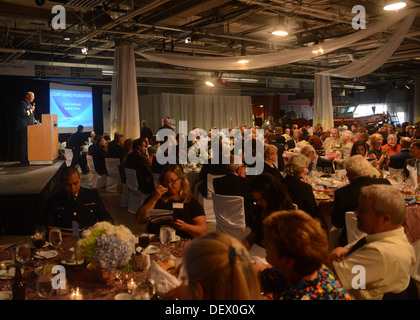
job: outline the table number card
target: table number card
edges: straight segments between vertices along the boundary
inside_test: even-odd
[[[78,240],[79,238],[79,224],[78,222],[73,220],[72,222],[73,232],[73,237]]]

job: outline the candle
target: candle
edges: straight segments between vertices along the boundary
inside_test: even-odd
[[[137,285],[134,279],[131,279],[127,284],[127,288],[129,293],[132,293],[137,287]]]
[[[77,287],[71,290],[70,299],[73,300],[83,300],[83,296],[82,291],[79,287]]]

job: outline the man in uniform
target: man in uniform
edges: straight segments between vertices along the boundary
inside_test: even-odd
[[[33,102],[35,97],[33,92],[27,92],[24,99],[21,102],[19,106],[18,115],[16,126],[16,130],[20,133],[20,144],[21,152],[20,159],[21,163],[27,165],[28,163],[28,157],[27,134],[27,125],[33,125],[35,120],[34,115],[35,105]]]
[[[55,227],[72,229],[73,220],[79,223],[79,229],[82,230],[91,226],[98,222],[107,221],[113,223],[113,219],[99,194],[97,190],[85,188],[80,186],[80,175],[77,169],[73,167],[66,167],[63,170],[61,179],[63,190],[49,197],[44,212],[44,222],[47,227]]]

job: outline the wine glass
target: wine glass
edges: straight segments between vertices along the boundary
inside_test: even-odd
[[[149,246],[150,242],[150,238],[148,233],[144,233],[139,236],[138,241],[139,246],[142,247],[141,253]]]
[[[6,277],[9,278],[9,272],[10,268],[14,265],[14,257],[13,252],[11,248],[6,249],[0,248],[0,270],[6,270]]]
[[[38,258],[40,259],[42,258],[41,253],[41,248],[45,245],[46,239],[46,233],[45,228],[44,228],[41,227],[36,229],[34,234],[31,237],[32,242],[35,247],[38,251]]]
[[[61,230],[58,228],[51,228],[49,232],[49,243],[56,249],[59,247],[62,241],[62,237]]]
[[[16,246],[16,260],[22,264],[22,267],[31,257],[31,251],[29,245],[26,243],[21,243]]]
[[[53,293],[52,281],[53,277],[52,275],[47,275],[41,274],[37,276],[36,289],[39,296],[43,298],[47,298],[51,296]]]

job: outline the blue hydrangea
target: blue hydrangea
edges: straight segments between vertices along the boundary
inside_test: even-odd
[[[102,268],[110,271],[115,270],[119,267],[122,267],[128,264],[132,254],[130,247],[126,242],[121,242],[119,239],[112,235],[101,235],[97,240],[97,249],[95,255],[93,256],[94,260],[98,262],[101,267]]]

